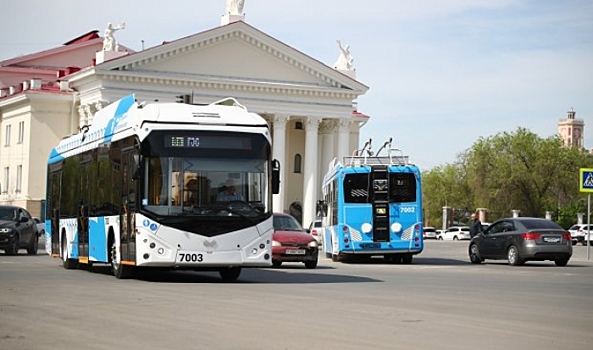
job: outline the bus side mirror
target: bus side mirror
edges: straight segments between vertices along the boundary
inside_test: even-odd
[[[327,209],[328,211],[327,202],[324,200],[318,200],[316,206],[316,212],[318,217],[326,217],[327,215]]]
[[[277,195],[280,191],[280,164],[278,160],[274,159],[272,162],[272,193]]]

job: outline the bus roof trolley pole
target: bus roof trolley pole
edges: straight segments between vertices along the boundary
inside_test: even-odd
[[[376,154],[371,151],[371,139],[365,143],[364,147],[360,150],[355,150],[351,156],[344,156],[343,163],[350,167],[365,165],[413,165],[409,163],[409,157],[404,155],[402,150],[397,148],[391,148],[392,138],[388,139],[382,146],[376,153]],[[387,156],[381,156],[381,152],[387,150]],[[395,151],[399,153],[399,155],[394,155]]]

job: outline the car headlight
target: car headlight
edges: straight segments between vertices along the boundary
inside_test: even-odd
[[[8,233],[12,231],[12,229],[10,228],[0,228],[0,233]]]
[[[317,241],[315,240],[313,241],[312,241],[307,245],[312,248],[316,248],[318,245]]]
[[[281,243],[275,240],[272,241],[272,246],[281,246]]]

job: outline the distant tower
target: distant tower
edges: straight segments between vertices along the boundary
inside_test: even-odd
[[[572,107],[567,113],[567,119],[561,119],[558,124],[558,131],[566,147],[573,147],[583,149],[584,145],[584,120],[580,119],[575,119],[576,113]]]

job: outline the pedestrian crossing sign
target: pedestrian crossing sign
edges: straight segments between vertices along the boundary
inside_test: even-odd
[[[593,193],[593,168],[581,168],[580,171],[580,192],[586,192]]]

